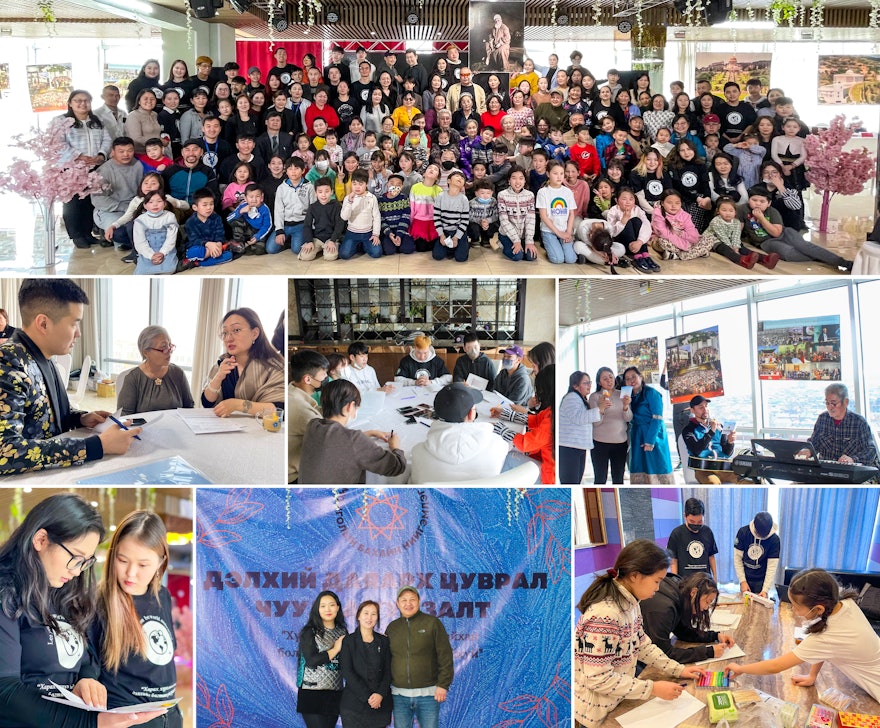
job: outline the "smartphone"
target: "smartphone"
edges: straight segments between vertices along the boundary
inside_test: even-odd
[[[131,418],[131,424],[134,426],[138,427],[142,426],[146,424],[146,419],[144,418]]]

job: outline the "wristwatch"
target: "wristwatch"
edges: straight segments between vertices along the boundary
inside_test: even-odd
[[[243,410],[246,414],[247,413],[249,412],[252,404],[252,402],[248,400],[243,400]]]

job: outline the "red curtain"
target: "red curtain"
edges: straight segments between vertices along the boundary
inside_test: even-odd
[[[275,66],[275,58],[269,49],[270,41],[236,41],[236,61],[239,65],[241,74],[246,77],[248,67],[256,66],[261,69],[264,83],[269,70]],[[276,41],[275,48],[284,47],[288,53],[288,62],[302,67],[302,58],[304,54],[311,53],[316,57],[318,68],[323,68],[325,61],[323,57],[323,45],[321,41],[298,42],[286,41]]]

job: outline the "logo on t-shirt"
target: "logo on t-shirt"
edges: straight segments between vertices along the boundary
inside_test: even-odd
[[[285,72],[280,75],[280,79],[281,81],[284,85],[288,85],[291,83],[292,77],[289,73]]]
[[[55,644],[57,652],[59,665],[64,669],[71,670],[77,667],[83,657],[84,651],[84,645],[82,637],[65,619],[57,615],[54,615],[59,627],[59,632],[55,633]]]
[[[731,112],[727,115],[727,121],[732,125],[737,125],[741,123],[743,119],[743,115],[739,112],[735,111]]]
[[[652,195],[657,196],[661,195],[663,191],[663,185],[661,181],[657,180],[652,180],[647,183],[646,188],[648,192]]]
[[[207,166],[211,168],[215,168],[218,162],[218,155],[214,152],[206,152],[202,158],[203,163]]]
[[[688,171],[683,174],[681,180],[683,185],[687,187],[693,187],[697,184],[698,180],[697,176],[695,173]]]
[[[174,646],[172,637],[167,627],[157,619],[147,618],[142,625],[147,645],[147,657],[150,662],[156,665],[167,665],[173,658]]]
[[[694,559],[700,559],[704,555],[705,549],[704,545],[701,541],[695,540],[689,543],[687,547],[688,554]]]
[[[164,95],[164,91],[161,88],[157,87],[153,87],[150,89],[157,99],[157,101],[161,101]]]
[[[763,556],[764,550],[761,544],[757,542],[753,542],[749,547],[747,551],[747,555],[752,561],[756,562]]]

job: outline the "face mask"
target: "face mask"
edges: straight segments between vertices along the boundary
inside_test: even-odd
[[[813,610],[811,609],[809,614],[805,616],[794,614],[794,623],[796,627],[804,630],[821,621],[821,616],[818,615],[814,617],[809,616]]]
[[[695,534],[700,532],[701,531],[703,527],[702,525],[686,524],[686,526],[688,530]]]
[[[348,427],[350,427],[357,421],[358,417],[358,410],[359,409],[355,408],[354,413],[349,420],[347,424]]]
[[[359,366],[356,362],[352,361],[350,364],[354,369],[359,371],[364,369],[364,366]]]
[[[419,145],[420,141],[420,139],[416,138],[418,139],[410,139],[409,142],[411,146],[415,146]]]
[[[311,384],[312,386],[316,391],[321,389],[323,382],[318,380],[314,378],[311,379]],[[327,379],[329,380],[329,375]]]
[[[452,161],[443,161],[442,164],[443,169],[447,170],[451,170],[454,166],[454,162]]]
[[[328,161],[323,160],[321,161],[316,162],[316,166],[319,170],[323,171],[328,169],[329,165]]]
[[[478,203],[481,204],[485,204],[487,205],[491,203],[492,199],[492,198],[485,199],[483,198],[478,198],[480,197],[476,198]]]
[[[502,360],[502,368],[506,370],[510,369],[514,366],[515,362],[515,360],[511,359],[509,360],[506,359]]]
[[[146,211],[146,214],[150,217],[156,218],[160,216],[164,213],[164,209],[159,211],[154,212],[148,211]]]
[[[388,186],[388,191],[391,196],[396,196],[400,193],[402,188],[398,186],[390,186],[389,188]]]
[[[469,350],[465,350],[467,355],[471,360],[475,360],[479,357],[480,353],[481,352],[477,349],[473,349]]]

